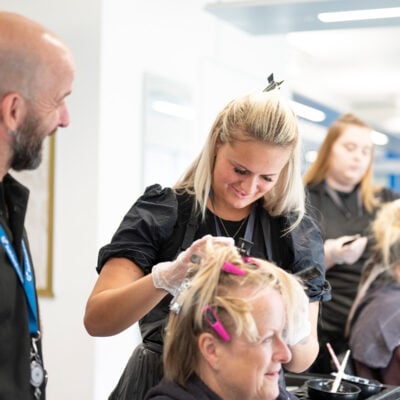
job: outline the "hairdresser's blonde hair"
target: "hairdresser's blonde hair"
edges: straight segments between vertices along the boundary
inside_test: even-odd
[[[240,140],[251,140],[291,149],[291,155],[288,162],[283,169],[274,188],[265,194],[263,200],[263,206],[271,215],[275,216],[290,212],[294,212],[298,215],[293,224],[292,228],[298,224],[304,215],[304,190],[301,176],[300,145],[298,128],[296,116],[285,101],[280,97],[278,89],[268,92],[260,92],[248,94],[233,100],[219,113],[212,127],[204,148],[183,176],[173,187],[177,190],[183,190],[194,195],[204,217],[212,182],[217,143],[227,143],[232,144]]]
[[[336,120],[329,128],[326,136],[319,149],[318,154],[316,159],[306,172],[303,178],[304,184],[313,187],[324,181],[328,172],[330,167],[332,147],[338,139],[345,131],[350,126],[355,126],[372,130],[367,124],[351,113],[347,113]],[[372,212],[374,208],[378,205],[377,194],[380,189],[378,186],[373,184],[372,169],[374,153],[372,151],[370,163],[360,183],[362,200],[364,206],[368,212]]]
[[[222,323],[231,336],[243,335],[251,342],[255,341],[260,337],[251,309],[249,297],[254,298],[262,291],[268,288],[276,290],[282,295],[285,305],[287,332],[288,337],[293,334],[293,326],[299,304],[303,304],[306,295],[302,286],[295,276],[288,274],[282,269],[266,261],[257,259],[245,260],[240,256],[236,248],[222,245],[208,243],[199,264],[194,264],[190,286],[183,291],[176,301],[182,305],[178,314],[171,312],[166,330],[163,353],[165,377],[183,386],[199,366],[200,358],[200,351],[198,345],[198,338],[201,333],[208,332],[219,338],[205,320],[203,314],[204,307],[209,305],[214,309]],[[245,272],[243,276],[234,275],[220,270],[226,260]]]

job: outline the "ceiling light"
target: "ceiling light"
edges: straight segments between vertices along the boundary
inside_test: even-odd
[[[318,153],[316,150],[310,150],[306,152],[305,157],[306,162],[311,163],[312,163],[316,160]]]
[[[379,145],[386,145],[388,142],[388,137],[387,135],[377,131],[373,130],[371,133],[372,140],[374,144]]]
[[[335,22],[340,22],[362,20],[376,19],[393,18],[400,17],[400,7],[396,7],[392,8],[373,9],[357,10],[346,11],[336,12],[330,12],[322,13],[318,14],[318,19],[322,22],[328,23]]]
[[[192,120],[194,117],[194,112],[193,108],[165,101],[158,100],[152,103],[152,109],[157,112],[165,114],[171,116],[187,120]]]
[[[292,108],[295,114],[300,117],[304,118],[313,122],[321,122],[325,120],[326,116],[326,114],[322,111],[312,107],[308,106],[305,105],[292,100],[291,103]]]

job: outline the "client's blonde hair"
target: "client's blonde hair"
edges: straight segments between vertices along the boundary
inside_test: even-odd
[[[288,274],[282,269],[266,261],[255,259],[242,258],[236,248],[217,244],[208,243],[199,263],[193,265],[190,277],[185,288],[172,303],[172,307],[177,313],[171,312],[167,326],[164,344],[164,363],[165,377],[183,386],[199,365],[200,353],[197,342],[199,335],[204,332],[209,332],[219,337],[206,321],[203,314],[204,307],[211,306],[229,334],[238,336],[243,334],[249,341],[254,342],[260,337],[251,310],[248,293],[251,293],[251,298],[256,297],[258,293],[268,288],[277,290],[283,297],[286,313],[285,317],[288,336],[292,334],[293,322],[296,316],[297,304],[304,304],[305,293],[303,287],[295,276]],[[238,275],[227,272],[221,269],[225,262],[232,264],[245,274]],[[243,290],[235,289],[246,289],[246,298]]]

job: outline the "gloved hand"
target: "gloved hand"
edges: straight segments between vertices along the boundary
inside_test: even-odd
[[[328,268],[336,264],[352,264],[356,262],[364,252],[367,242],[367,238],[362,236],[351,243],[346,245],[344,243],[352,238],[352,236],[342,236],[335,239],[330,239],[326,240],[324,244],[326,267]]]
[[[201,257],[202,248],[208,242],[224,244],[228,246],[235,246],[234,239],[229,237],[214,237],[210,235],[206,235],[202,238],[197,240],[187,249],[179,254],[176,260],[159,263],[152,268],[152,278],[155,287],[163,289],[174,295],[184,279],[189,266],[193,262],[190,258],[194,255]]]
[[[310,335],[311,331],[311,325],[309,319],[309,301],[308,297],[304,291],[303,295],[296,304],[296,309],[293,313],[293,318],[291,322],[291,328],[288,333],[286,341],[289,346],[293,346],[297,344]]]

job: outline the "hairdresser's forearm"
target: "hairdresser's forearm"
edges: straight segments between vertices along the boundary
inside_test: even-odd
[[[126,329],[139,320],[159,303],[167,294],[165,290],[155,288],[153,282],[151,274],[146,276],[136,267],[129,264],[127,260],[121,259],[114,259],[110,264],[104,267],[99,277],[94,289],[87,302],[84,319],[85,326],[89,334],[95,336],[108,336],[117,334]]]

